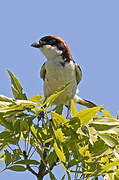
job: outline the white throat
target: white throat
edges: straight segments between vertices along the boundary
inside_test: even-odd
[[[62,51],[58,50],[56,46],[46,45],[40,48],[41,51],[45,56],[48,60],[54,59],[57,57],[55,56],[60,56],[62,53]]]

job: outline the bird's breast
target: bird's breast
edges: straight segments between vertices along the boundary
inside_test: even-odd
[[[75,68],[74,64],[69,62],[58,61],[54,60],[54,61],[55,62],[51,61],[46,62],[46,77],[47,81],[51,81],[56,83],[57,84],[61,84],[59,83],[63,84],[68,81],[76,81]]]
[[[73,63],[74,62],[66,62],[54,60],[54,61],[49,60],[51,61],[47,61],[45,65],[46,71],[46,73],[44,85],[44,93],[45,97],[47,97],[54,93],[60,88],[67,84],[68,82],[72,85],[68,86],[70,87],[67,91],[66,93],[67,98],[71,97],[71,98],[75,95],[76,91],[76,78],[75,67]],[[60,99],[64,98],[64,97],[60,97]],[[64,96],[65,96],[65,94],[63,95]],[[64,104],[63,102],[62,104]]]

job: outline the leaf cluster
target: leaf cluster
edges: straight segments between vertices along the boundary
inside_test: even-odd
[[[76,179],[95,179],[100,175],[109,179],[119,179],[119,120],[109,114],[108,110],[103,110],[101,106],[88,109],[82,109],[78,112],[73,100],[71,104],[71,115],[70,119],[66,119],[62,114],[63,107],[57,107],[54,111],[52,105],[54,100],[68,87],[68,84],[50,97],[44,102],[44,98],[40,95],[32,97],[28,100],[26,94],[22,92],[23,88],[17,78],[13,74],[12,72],[8,71],[11,79],[12,86],[12,90],[14,97],[13,99],[2,95],[0,95],[0,124],[3,130],[0,133],[0,160],[5,163],[5,168],[1,172],[7,169],[14,171],[29,171],[36,176],[38,180],[42,179],[45,175],[49,174],[51,180],[57,179],[52,172],[53,168],[59,165],[63,167],[65,171],[64,176],[60,179],[64,180],[67,175],[70,180],[72,176]],[[98,115],[100,110],[103,115]]]

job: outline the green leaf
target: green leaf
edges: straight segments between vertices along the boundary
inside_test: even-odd
[[[7,144],[8,143],[4,143],[0,145],[0,151],[4,150],[5,148],[6,150]]]
[[[111,163],[106,163],[106,165],[101,168],[105,170],[108,171],[109,171],[109,169],[115,166],[118,166],[119,164],[119,159],[118,159],[116,160],[115,160]]]
[[[17,91],[21,94],[22,93],[22,89],[23,89],[19,81],[10,70],[8,70],[9,76],[10,74],[11,82],[12,84]]]
[[[56,113],[60,114],[61,115],[63,111],[63,105],[58,105],[60,106],[56,106]]]
[[[65,163],[66,162],[66,158],[62,150],[59,149],[56,142],[54,144],[55,151],[57,155],[60,160],[61,161]]]
[[[17,145],[19,140],[19,137],[10,137],[6,139],[5,138],[5,142],[11,144]]]
[[[119,127],[117,126],[115,127],[110,127],[109,129],[105,130],[104,129],[101,131],[98,132],[101,134],[119,134]]]
[[[29,129],[28,123],[24,120],[25,121],[20,121],[20,130],[23,131],[28,131]]]
[[[21,160],[14,163],[17,164],[29,165],[32,164],[37,165],[41,164],[37,161],[35,160],[30,160],[26,159],[28,160]]]
[[[58,139],[61,143],[65,142],[66,137],[65,137],[63,132],[62,131],[60,127],[59,129],[55,130],[54,129],[54,133],[56,137],[56,139]]]
[[[102,125],[105,126],[103,125],[110,126],[119,126],[119,120],[112,118],[106,117],[99,116],[95,117],[93,121],[90,123],[91,125],[94,124],[100,126],[98,125]]]
[[[56,180],[56,178],[52,172],[50,171],[49,170],[50,179],[52,180]]]
[[[75,130],[76,131],[80,126],[81,125],[80,120],[78,117],[71,117],[69,123],[71,126],[71,128]]]
[[[65,175],[60,179],[63,180],[65,179]]]
[[[50,138],[45,141],[45,145],[46,144],[52,141],[53,139],[53,137]]]
[[[74,158],[77,159],[81,158],[80,157],[79,150],[79,146],[76,142],[76,141],[72,136],[70,140],[69,138],[69,142],[67,143],[69,148],[72,153]]]
[[[110,114],[108,110],[101,109],[101,111],[105,116],[115,119],[115,117]]]
[[[42,103],[43,102],[43,98],[42,100],[43,96],[41,95],[36,95],[38,96],[33,96],[29,99],[30,101]]]
[[[19,160],[20,158],[21,160],[20,154],[21,156],[21,150],[19,149],[15,149],[13,150],[12,161],[14,162]]]
[[[119,180],[119,168],[114,176],[114,180]],[[113,177],[113,174],[112,175]],[[112,178],[112,180],[113,180],[113,179]]]
[[[71,159],[73,160],[69,160],[68,164],[68,168],[72,168],[70,167],[77,165],[78,163],[77,159]]]
[[[34,108],[37,104],[31,101],[25,100],[18,100],[14,101],[16,103],[12,104],[7,104],[9,105],[1,108],[0,107],[0,112],[3,113],[5,113],[15,111],[20,111]]]
[[[37,104],[31,101],[27,100],[17,100],[14,102],[18,105],[21,105],[27,108],[35,107]]]
[[[107,143],[106,145],[102,139],[100,139],[93,144],[95,145],[91,145],[90,144],[89,149],[93,156],[95,156],[99,157],[104,155],[108,155],[107,154],[112,152],[111,150],[110,152],[108,145],[107,147]]]
[[[71,102],[71,112],[73,116],[76,116],[78,112],[75,105],[74,100],[73,99]]]
[[[56,98],[57,97],[61,94],[62,90],[61,92],[57,92],[47,98],[48,99],[44,102],[43,106],[47,104],[48,103],[50,104],[46,106],[48,107],[45,108],[47,108],[51,105],[52,105]]]
[[[102,107],[103,106],[98,106],[100,107],[95,107],[87,109],[82,110],[79,112],[77,116],[79,117],[82,125],[86,124],[90,121],[92,120],[92,119],[95,115]]]
[[[118,120],[106,117],[96,117],[98,118],[94,118],[94,122],[93,120],[89,125],[93,127],[98,131],[101,133],[106,133],[106,130],[108,134],[109,133],[112,131],[113,134],[113,131],[115,135],[116,133],[117,135],[119,126],[119,121]]]
[[[5,155],[4,154],[0,154],[0,161],[4,161],[4,157]]]
[[[2,120],[0,117],[0,124],[5,127],[5,128],[13,131],[13,118],[11,121],[10,117],[8,120],[4,118]]]
[[[13,106],[8,106],[0,109],[0,113],[1,112],[5,113],[19,110],[19,111],[23,110],[23,107],[18,105],[11,105]]]
[[[21,93],[19,93],[17,89],[14,89],[16,88],[12,86],[11,89],[12,87],[12,92],[15,99],[22,99],[20,97]]]
[[[31,131],[32,135],[36,138],[37,136],[36,132],[37,132],[34,126],[31,126]]]
[[[10,102],[0,101],[0,112],[3,112],[1,111],[2,109],[3,108],[9,106],[11,103]]]
[[[90,143],[93,144],[94,144],[94,141],[95,143],[98,139],[97,135],[97,131],[92,127],[88,127],[90,126],[86,127],[88,128],[89,138]]]
[[[13,166],[12,166],[6,169],[8,169],[14,171],[24,171],[28,169],[23,166],[19,165],[15,165]]]
[[[12,90],[13,94],[15,99],[25,99],[26,100],[27,99],[26,94],[23,94],[22,91],[23,89],[19,81],[15,76],[9,69],[8,72],[10,76],[11,80],[11,84],[13,85]]]
[[[114,147],[119,144],[118,141],[119,140],[115,140],[117,139],[112,136],[107,134],[102,134],[98,133],[99,137],[109,146],[113,148]]]
[[[3,95],[0,95],[0,101],[9,102],[15,103],[14,102],[12,98],[9,98]]]
[[[56,124],[62,124],[68,126],[69,123],[67,119],[65,119],[63,115],[60,115],[52,111],[51,113],[53,122]]]
[[[22,99],[27,100],[26,94],[20,93],[19,93],[17,89],[15,89],[12,85],[11,89],[12,87],[12,91],[15,99]]]
[[[11,153],[7,150],[5,150],[5,163],[7,167],[12,161],[12,158]]]
[[[69,151],[69,145],[68,147],[66,140],[64,144],[63,142],[63,152],[65,153],[66,161],[69,161],[71,153],[71,151]]]
[[[56,161],[57,163],[57,156],[55,150],[53,149],[47,157],[47,160],[50,166],[52,166]]]
[[[6,131],[4,131],[0,133],[0,139],[4,139],[9,137],[11,135],[10,132]]]

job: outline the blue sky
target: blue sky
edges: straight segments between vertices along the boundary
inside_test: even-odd
[[[119,86],[119,0],[80,0],[74,1],[62,0],[58,1],[54,0],[50,1],[42,0],[18,0],[20,1],[12,0],[0,1],[0,80],[0,93],[10,97],[12,96],[10,87],[10,83],[6,69],[10,69],[18,78],[22,84],[29,98],[34,95],[38,95],[42,90],[43,83],[39,76],[40,69],[46,58],[36,49],[30,47],[31,43],[38,40],[45,35],[54,35],[62,37],[68,44],[71,50],[72,55],[74,59],[81,67],[83,73],[83,77],[82,81],[78,87],[79,89],[79,95],[84,98],[94,101],[97,105],[104,105],[105,108],[109,110],[112,115],[116,116],[119,109],[119,102],[118,98]],[[6,172],[0,175],[0,179],[7,180],[11,178],[12,180],[16,179],[27,178],[31,180],[34,178],[30,173],[20,173]]]

